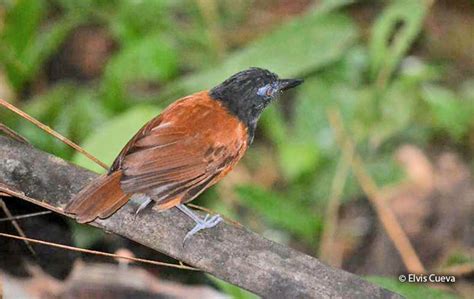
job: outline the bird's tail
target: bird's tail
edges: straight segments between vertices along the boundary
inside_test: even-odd
[[[91,222],[97,218],[107,218],[128,202],[130,196],[122,192],[120,185],[120,180],[122,176],[122,171],[117,171],[110,174],[105,174],[94,180],[77,194],[72,199],[65,208],[66,213],[74,214],[77,221],[81,223]]]

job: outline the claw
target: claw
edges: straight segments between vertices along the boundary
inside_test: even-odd
[[[215,226],[224,219],[219,215],[215,215],[213,216],[209,219],[210,215],[208,214],[202,219],[200,218],[188,208],[184,205],[179,205],[176,207],[196,222],[196,224],[186,235],[183,240],[183,248],[186,241],[187,240],[192,236],[198,232],[204,229],[211,228]]]
[[[188,232],[183,240],[183,247],[186,241],[186,240],[201,230],[211,228],[215,226],[220,222],[222,221],[222,219],[220,215],[215,215],[208,220],[207,219],[209,215],[205,215],[207,216],[202,220],[201,219],[202,222],[196,224],[193,229]]]
[[[134,194],[136,195],[132,196],[132,199],[134,202],[139,204],[138,208],[135,211],[134,219],[135,218],[136,218],[138,214],[146,208],[152,201],[153,200],[149,197],[145,195],[138,194]]]

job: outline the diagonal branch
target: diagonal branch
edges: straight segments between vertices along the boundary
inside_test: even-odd
[[[182,246],[183,237],[193,225],[189,219],[174,209],[160,213],[150,210],[134,218],[132,208],[127,205],[108,219],[95,221],[91,224],[107,231],[123,236],[203,270],[219,278],[265,297],[274,298],[328,298],[332,297],[347,298],[399,298],[399,296],[372,284],[352,274],[326,266],[316,259],[266,239],[244,228],[222,223],[211,230],[201,232],[188,241],[185,247]],[[6,137],[0,136],[0,181],[22,192],[28,197],[42,200],[44,205],[54,207],[55,211],[60,211],[70,198],[97,175],[81,168],[72,165],[58,158],[35,149],[29,145],[20,143]]]

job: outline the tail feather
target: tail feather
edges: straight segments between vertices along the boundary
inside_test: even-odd
[[[120,180],[122,176],[122,171],[117,171],[107,175],[103,175],[94,180],[77,194],[74,197],[68,204],[65,209],[65,213],[75,214],[77,221],[81,223],[91,222],[98,217],[103,218],[107,218],[128,202],[130,195],[124,194],[120,187]]]

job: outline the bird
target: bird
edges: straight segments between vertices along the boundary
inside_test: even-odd
[[[302,84],[303,79],[281,79],[274,73],[264,68],[252,67],[235,74],[210,90],[201,91],[177,100],[143,126],[124,147],[114,161],[107,173],[95,179],[75,195],[65,208],[65,212],[72,215],[80,223],[87,223],[99,218],[104,219],[109,217],[130,201],[140,202],[136,215],[151,203],[155,205],[155,210],[162,211],[175,207],[195,221],[195,227],[187,233],[183,242],[201,230],[214,227],[223,220],[220,215],[200,217],[185,205],[227,175],[242,157],[253,141],[258,121],[265,108],[284,91]]]

